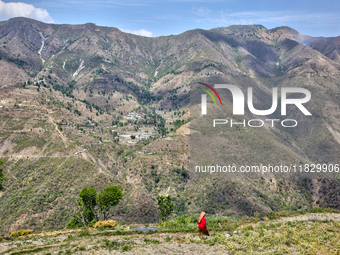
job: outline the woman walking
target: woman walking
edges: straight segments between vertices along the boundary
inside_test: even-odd
[[[199,232],[200,235],[204,234],[205,235],[209,236],[209,233],[206,226],[206,221],[205,217],[206,213],[204,212],[203,211],[200,215],[198,222]]]

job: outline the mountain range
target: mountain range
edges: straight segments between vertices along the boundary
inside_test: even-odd
[[[339,53],[340,37],[328,38],[306,36],[287,26],[269,29],[259,25],[221,27],[209,30],[195,29],[176,35],[149,38],[126,33],[114,27],[101,27],[91,23],[80,25],[67,25],[47,24],[27,18],[14,18],[0,23],[0,157],[6,161],[5,174],[5,191],[1,193],[0,220],[3,233],[25,228],[40,230],[63,228],[76,210],[75,201],[82,188],[92,186],[101,187],[116,185],[122,189],[124,198],[114,210],[117,220],[124,223],[137,222],[154,222],[158,220],[156,196],[161,195],[172,195],[176,214],[206,212],[210,214],[229,215],[265,215],[272,211],[295,210],[317,206],[339,208],[339,181],[335,178],[244,178],[240,179],[225,177],[203,178],[195,174],[190,167],[190,156],[193,133],[203,133],[194,125],[202,116],[194,114],[200,105],[191,103],[190,97],[196,90],[200,82],[208,84],[237,84],[244,93],[248,87],[253,87],[253,101],[258,109],[270,109],[273,87],[299,87],[308,89],[313,96],[306,106],[314,118],[306,120],[297,108],[289,108],[287,116],[295,116],[302,127],[297,129],[278,127],[255,129],[224,130],[224,137],[215,142],[229,152],[228,159],[235,164],[259,164],[263,162],[308,164],[312,163],[329,164],[339,163],[340,147],[340,62]],[[232,97],[227,92],[223,110],[232,112]],[[251,119],[259,118],[246,109],[244,118]],[[279,110],[270,116],[279,119]],[[205,151],[212,151],[212,147],[206,146]],[[214,103],[208,101],[209,110]]]

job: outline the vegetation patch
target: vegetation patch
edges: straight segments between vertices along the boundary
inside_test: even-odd
[[[112,220],[109,220],[105,221],[99,221],[95,223],[93,227],[96,229],[106,229],[106,228],[110,229],[114,228],[117,224],[116,221]]]
[[[28,229],[26,230],[22,230],[11,232],[11,236],[21,236],[28,235],[33,233],[33,230]]]

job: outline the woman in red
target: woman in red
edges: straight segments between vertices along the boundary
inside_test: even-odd
[[[206,221],[205,217],[206,213],[204,212],[203,211],[200,215],[198,222],[199,232],[200,235],[204,234],[205,235],[209,236],[209,233],[206,226]]]

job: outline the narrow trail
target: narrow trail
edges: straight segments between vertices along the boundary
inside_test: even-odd
[[[49,112],[49,120],[55,127],[55,129],[59,134],[59,135],[61,138],[66,148],[68,147],[67,141],[66,138],[58,128],[57,124],[54,121],[51,115],[50,114],[53,112]]]
[[[111,176],[107,171],[107,170],[106,166],[102,163],[100,159],[97,159],[97,160],[87,151],[86,151],[82,153],[84,159],[96,165],[97,167],[98,165],[98,173],[101,173],[107,175],[107,176]]]
[[[18,179],[10,172],[10,169],[7,169],[8,173],[16,180]]]
[[[7,168],[8,173],[16,180],[18,179],[11,173],[10,169],[14,167],[13,166],[17,163],[19,159],[15,159],[14,165],[13,163],[12,166]]]
[[[55,140],[56,136],[57,135],[53,135],[50,140],[49,142],[45,143],[46,144],[42,147],[41,152],[41,154],[44,154],[44,152],[49,145]]]
[[[51,115],[53,111],[48,110],[48,121],[54,125],[56,132],[52,134],[51,138],[43,147],[40,152],[40,155],[31,154],[31,155],[26,154],[24,155],[20,154],[6,155],[0,155],[0,158],[4,158],[11,159],[17,161],[20,159],[37,158],[65,158],[65,161],[60,165],[64,164],[67,158],[77,158],[81,155],[87,161],[94,164],[98,167],[98,172],[106,175],[111,176],[107,168],[103,162],[98,158],[94,157],[89,151],[88,146],[95,145],[103,145],[102,142],[83,144],[79,146],[79,151],[71,155],[59,156],[51,156],[43,155],[46,149],[56,138],[58,135],[67,149],[68,145],[67,139],[59,129],[57,124],[55,123],[53,118]],[[16,177],[11,173],[8,168],[8,173],[16,179]]]
[[[63,158],[76,157],[75,155],[73,156],[74,155],[62,156],[54,156],[38,155],[0,155],[0,158],[15,158],[19,159],[24,158]]]
[[[62,167],[60,166],[63,166],[68,159],[67,157],[58,167],[56,170],[58,170]]]
[[[104,175],[110,176],[110,174],[106,171],[108,171],[107,168],[99,158],[96,160],[93,155],[92,156],[89,152],[89,149],[85,149],[84,145],[85,146],[100,144],[104,144],[101,142],[97,143],[91,143],[79,145],[83,148],[83,151],[80,153],[82,154],[84,159],[97,165],[98,167],[98,172],[101,173],[106,174]]]

